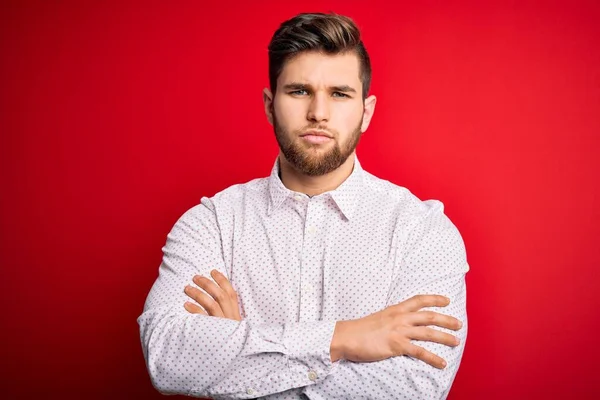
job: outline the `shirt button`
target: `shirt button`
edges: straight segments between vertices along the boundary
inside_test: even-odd
[[[314,226],[310,226],[308,229],[308,232],[312,234],[314,234],[316,232],[316,228]]]
[[[249,395],[253,395],[255,392],[252,388],[248,388],[246,391],[247,394]]]
[[[314,381],[318,380],[317,379],[317,375],[315,371],[309,371],[308,376],[309,380]]]
[[[298,201],[302,201],[303,199],[303,198],[300,194],[296,194],[295,196],[294,194],[294,199]]]

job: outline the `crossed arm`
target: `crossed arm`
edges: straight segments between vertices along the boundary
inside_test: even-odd
[[[389,294],[387,308],[361,319],[350,321],[320,321],[278,324],[251,324],[245,319],[240,319],[235,292],[224,275],[211,274],[215,282],[207,278],[210,270],[197,267],[211,265],[218,271],[226,271],[221,252],[220,235],[210,209],[203,205],[180,218],[169,235],[159,276],[148,297],[143,314],[138,319],[144,354],[153,383],[159,391],[217,398],[255,398],[298,388],[310,399],[341,398],[397,398],[401,395],[410,399],[443,398],[447,395],[461,358],[466,334],[464,275],[468,269],[466,260],[450,265],[443,258],[423,257],[432,249],[420,247],[403,261],[402,270]],[[428,235],[439,237],[440,232],[432,232],[417,239],[428,243],[439,243],[440,248],[434,250],[446,254],[451,251],[463,258],[462,241],[457,232],[441,232],[447,239],[434,241]],[[189,287],[182,291],[191,276],[200,275],[194,282],[206,292]],[[445,296],[421,295],[425,293],[438,293]],[[315,378],[306,373],[316,371]],[[457,319],[463,319],[462,329]]]
[[[462,327],[462,322],[450,316],[422,309],[428,307],[446,307],[449,303],[449,299],[439,295],[416,295],[407,300],[360,319],[337,322],[331,344],[330,352],[332,363],[341,359],[357,362],[367,362],[378,361],[397,356],[409,356],[423,361],[438,369],[446,368],[446,361],[437,355],[413,343],[412,340],[429,341],[452,347],[460,345],[460,338],[428,326],[436,326],[456,331]],[[238,307],[238,296],[228,279],[217,270],[212,270],[210,274],[215,282],[201,275],[194,276],[193,280],[202,290],[189,285],[183,290],[194,302],[187,301],[184,306],[189,313],[206,315],[242,321]]]

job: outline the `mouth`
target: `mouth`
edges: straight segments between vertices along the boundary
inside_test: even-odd
[[[331,139],[332,136],[327,131],[315,130],[310,130],[312,131],[307,131],[304,133],[300,135],[300,137],[309,136],[322,136],[327,137]]]
[[[312,137],[318,137],[331,139],[332,135],[325,131],[319,130],[310,130],[300,135],[302,138],[311,136]]]
[[[332,136],[328,133],[323,131],[308,131],[308,132],[301,134],[300,137],[303,140],[311,144],[322,144],[333,140]]]

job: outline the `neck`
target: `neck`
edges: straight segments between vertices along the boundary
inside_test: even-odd
[[[285,158],[281,153],[279,154],[280,175],[281,180],[285,187],[293,191],[303,193],[309,196],[313,196],[321,194],[328,191],[334,190],[338,187],[349,177],[353,170],[355,158],[354,151],[341,166],[334,170],[322,176],[307,176],[296,170]]]

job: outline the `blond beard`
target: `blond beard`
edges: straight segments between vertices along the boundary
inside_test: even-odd
[[[334,147],[323,154],[318,154],[309,146],[308,148],[298,141],[300,133],[309,130],[309,128],[304,128],[291,134],[280,126],[275,115],[273,115],[274,129],[275,135],[281,151],[288,162],[299,172],[308,176],[321,176],[335,170],[341,166],[355,150],[362,135],[361,131],[362,119],[344,144],[341,145],[336,141],[339,136],[334,130]]]

